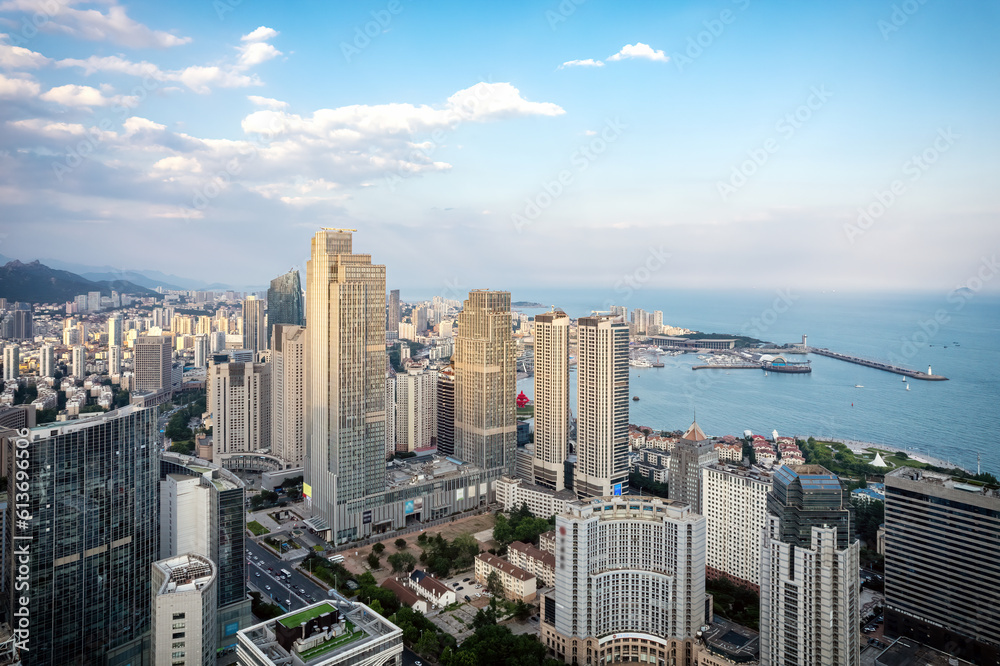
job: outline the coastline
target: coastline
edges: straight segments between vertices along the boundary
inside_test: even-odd
[[[916,461],[944,468],[956,468],[971,474],[974,472],[954,463],[940,459],[918,451],[888,444],[880,444],[869,442],[831,437],[827,436],[811,435],[815,440],[844,444],[854,453],[866,453],[868,448],[873,448],[888,451],[905,453],[911,458]],[[809,436],[796,435],[797,439],[807,440]]]

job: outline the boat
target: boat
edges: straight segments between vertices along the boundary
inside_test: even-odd
[[[632,399],[634,401],[638,401],[641,399],[637,396],[633,396]]]
[[[903,383],[907,382],[907,378],[904,376],[902,380]]]
[[[864,388],[864,386],[859,384],[857,384],[853,387],[856,388]]]
[[[909,391],[910,390],[910,386],[908,383],[905,388],[905,390]]]

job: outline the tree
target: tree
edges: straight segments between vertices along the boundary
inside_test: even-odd
[[[487,577],[487,582],[486,589],[492,594],[498,596],[504,596],[504,591],[503,584],[500,575],[496,570],[492,570]]]
[[[380,558],[376,553],[372,552],[367,555],[367,562],[370,568],[374,570],[380,568]]]
[[[384,552],[385,548],[385,544],[378,542],[373,545],[372,550],[375,554],[380,555]]]
[[[517,600],[515,604],[514,615],[519,621],[525,621],[530,617],[534,609],[534,607],[526,603],[522,600]]]
[[[405,539],[401,538],[397,538],[394,543],[395,547],[399,550],[403,550],[407,548],[407,543]]]
[[[387,560],[391,566],[393,573],[412,572],[416,564],[416,559],[412,554],[403,552],[398,552],[389,556]]]
[[[433,656],[437,654],[439,647],[439,643],[435,632],[424,630],[414,647],[416,652],[426,657]]]

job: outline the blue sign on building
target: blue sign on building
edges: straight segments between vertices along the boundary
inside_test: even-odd
[[[622,495],[622,483],[618,483],[613,486],[613,495],[618,496]]]

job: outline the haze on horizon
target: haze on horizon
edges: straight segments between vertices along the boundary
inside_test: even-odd
[[[0,254],[23,260],[46,258],[83,265],[144,269],[234,285],[259,285],[294,266],[303,271],[311,237],[320,226],[356,228],[355,249],[388,266],[389,287],[433,289],[450,284],[514,289],[527,286],[609,288],[646,267],[651,287],[946,292],[977,279],[988,292],[1000,287],[997,174],[1000,48],[993,36],[1000,14],[996,3],[861,2],[777,5],[745,0],[699,3],[513,2],[495,6],[390,0],[335,7],[314,2],[275,7],[232,1],[163,3],[5,0],[0,9]]]

